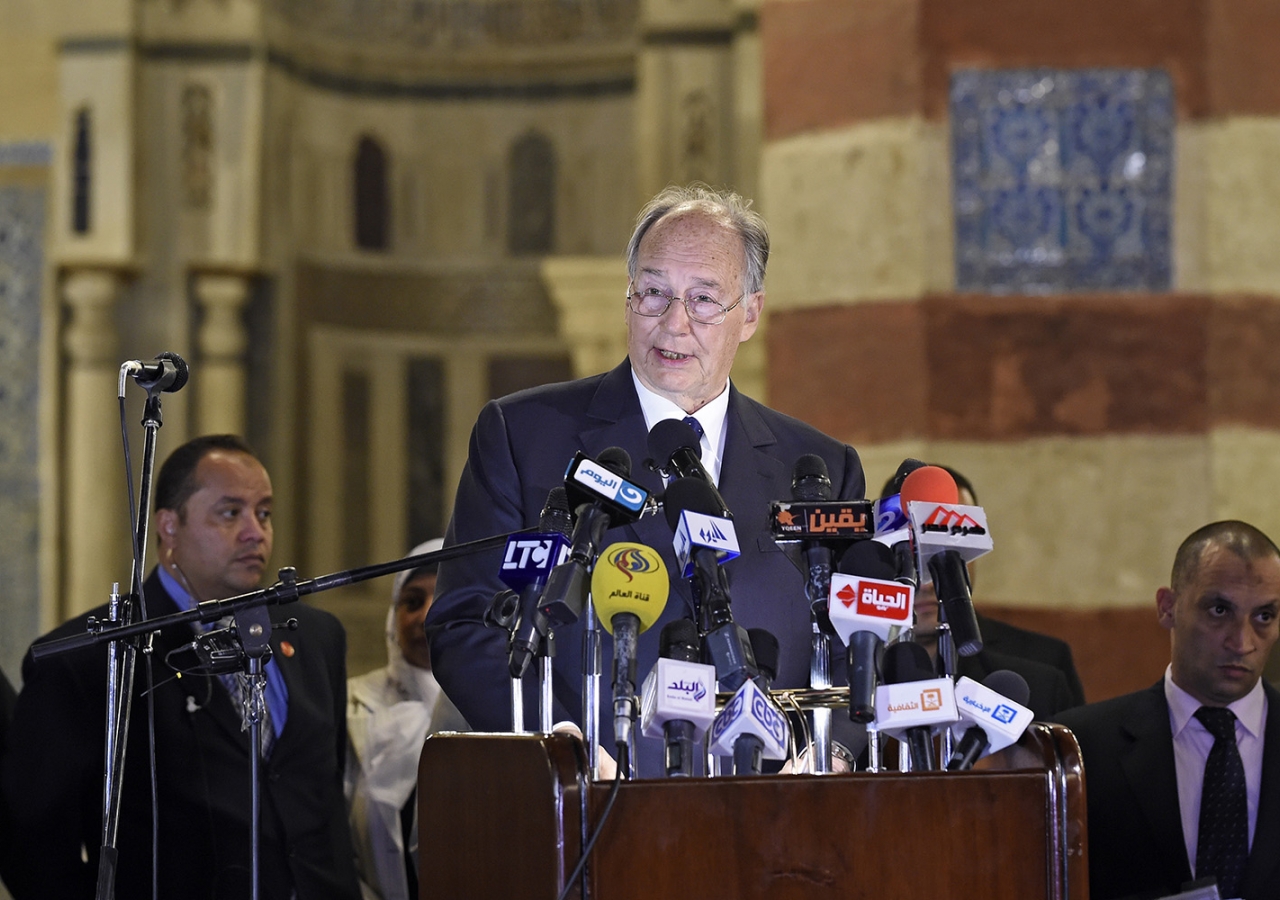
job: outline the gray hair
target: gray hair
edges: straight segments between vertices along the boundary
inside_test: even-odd
[[[695,211],[708,215],[736,233],[742,239],[745,260],[744,285],[746,294],[763,291],[765,271],[769,254],[769,238],[767,225],[760,214],[751,209],[751,201],[730,190],[716,190],[698,181],[687,186],[669,186],[647,203],[637,216],[636,226],[627,247],[628,277],[634,282],[638,268],[639,244],[649,229],[667,215]]]

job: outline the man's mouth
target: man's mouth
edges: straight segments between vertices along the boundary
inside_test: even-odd
[[[656,348],[658,353],[664,358],[673,361],[681,361],[689,358],[687,354],[682,354],[660,348]]]

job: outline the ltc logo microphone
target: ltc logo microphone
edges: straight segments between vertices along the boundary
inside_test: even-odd
[[[509,537],[499,575],[507,586],[518,591],[540,579],[545,579],[555,567],[568,558],[570,547],[569,540],[560,534],[536,534]]]

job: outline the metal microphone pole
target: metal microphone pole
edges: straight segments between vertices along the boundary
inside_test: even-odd
[[[548,627],[541,649],[539,675],[540,699],[539,709],[540,713],[540,729],[543,734],[550,733],[553,727],[553,709],[552,676],[555,651],[554,628]]]
[[[589,592],[584,607],[583,652],[583,721],[588,753],[588,763],[594,779],[599,777],[599,704],[602,669],[602,645],[599,622],[595,613],[593,600]]]
[[[95,895],[100,900],[113,900],[115,893],[115,880],[118,857],[116,846],[137,650],[136,642],[113,640],[108,651],[102,834],[97,885]],[[113,585],[109,616],[111,621],[122,626],[130,625],[135,617],[134,603],[141,595],[146,549],[157,433],[162,424],[160,393],[164,390],[177,388],[149,386],[142,422],[144,429],[144,449],[134,544],[130,595],[122,600],[118,593],[118,585]],[[123,415],[126,380],[132,372],[127,362],[120,370],[118,391]],[[186,364],[179,359],[184,376],[178,387],[185,383]],[[149,647],[151,639],[149,634],[141,640]]]

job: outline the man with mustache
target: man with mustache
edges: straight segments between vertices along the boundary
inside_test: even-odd
[[[143,654],[138,656],[117,843],[116,897],[152,897],[152,791],[148,762],[148,704],[154,703],[158,851],[156,870],[159,897],[219,898],[249,896],[251,815],[249,738],[243,729],[238,675],[173,674],[165,657],[193,640],[192,624],[169,627],[156,635],[152,654],[155,688],[149,699]],[[275,630],[265,671],[266,720],[262,726],[260,895],[301,900],[360,897],[342,791],[345,750],[345,633],[330,614],[297,603],[271,611],[272,620],[298,619],[297,630]],[[93,897],[101,839],[106,650],[104,645],[36,660],[28,652],[2,776],[16,863],[9,887],[16,899]],[[155,524],[160,559],[143,586],[147,618],[172,614],[202,601],[228,598],[256,589],[264,576],[272,548],[272,485],[265,469],[244,441],[229,434],[196,438],[174,451],[161,468],[155,483]],[[87,615],[69,621],[42,640],[85,632]],[[104,618],[105,607],[88,613]]]

